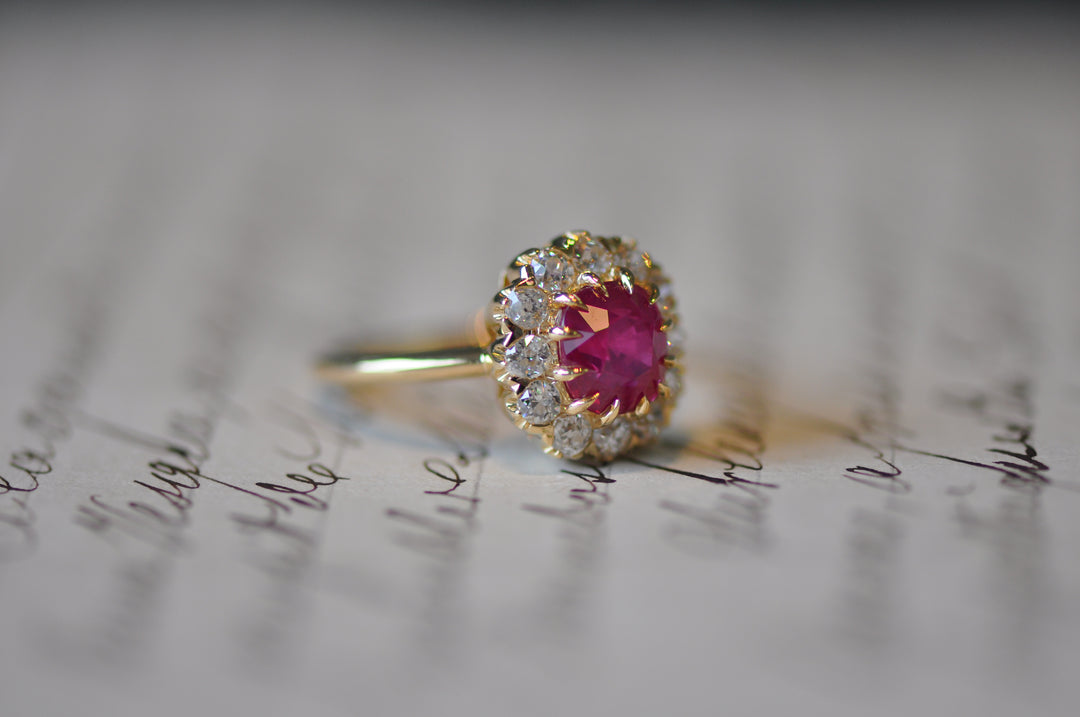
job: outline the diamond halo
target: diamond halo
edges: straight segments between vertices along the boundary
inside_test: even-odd
[[[541,439],[545,452],[560,457],[602,463],[655,440],[660,428],[667,424],[681,385],[681,343],[669,340],[669,333],[678,323],[670,281],[648,253],[641,250],[633,239],[595,236],[585,231],[573,231],[555,238],[548,246],[520,253],[503,274],[503,285],[485,315],[490,341],[486,356],[497,382],[500,401],[510,419],[521,429]]]

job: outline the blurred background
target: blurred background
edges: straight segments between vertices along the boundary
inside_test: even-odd
[[[835,196],[874,181],[884,197],[903,192],[919,209],[964,201],[961,192],[943,196],[927,182],[958,182],[972,192],[995,192],[964,183],[969,174],[1023,183],[1016,172],[1042,172],[1040,161],[1075,155],[1076,20],[1064,4],[958,5],[931,3],[468,3],[312,3],[289,4],[4,3],[0,23],[0,152],[4,229],[0,285],[9,287],[41,254],[88,240],[70,229],[78,212],[115,212],[123,223],[136,216],[102,202],[127,201],[140,212],[175,211],[212,193],[226,210],[241,201],[229,193],[263,192],[251,217],[254,244],[277,245],[320,267],[311,279],[324,286],[351,278],[358,285],[343,311],[355,310],[382,288],[364,266],[407,274],[422,252],[442,270],[424,271],[425,283],[447,299],[429,310],[454,314],[487,296],[491,278],[518,251],[573,227],[637,236],[679,275],[707,263],[715,273],[709,291],[722,291],[740,278],[726,273],[747,246],[787,257],[814,243],[814,233],[834,233]],[[170,231],[166,217],[153,215],[137,242],[146,251]],[[691,321],[708,321],[726,297],[683,303]],[[693,275],[682,284],[695,292],[703,282]],[[308,294],[304,286],[281,287],[300,296]]]
[[[318,545],[289,573],[230,522],[234,496],[201,492],[190,553],[166,555],[89,535],[75,520],[91,491],[120,506],[150,458],[79,426],[32,502],[42,530],[38,552],[0,567],[0,711],[6,717],[86,711],[108,715],[289,709],[314,713],[711,713],[726,710],[850,714],[915,712],[1070,714],[1076,703],[1080,530],[1075,501],[1080,388],[1080,31],[1067,3],[990,4],[761,2],[28,3],[0,4],[0,428],[6,453],[36,435],[20,421],[50,366],[79,370],[79,411],[160,432],[212,375],[244,409],[315,397],[311,358],[337,339],[466,324],[516,254],[571,229],[635,236],[675,279],[689,352],[688,392],[667,447],[646,460],[716,473],[717,463],[678,451],[692,441],[731,440],[732,422],[769,443],[761,479],[779,487],[735,526],[716,485],[620,463],[607,517],[563,529],[521,506],[566,502],[568,479],[482,400],[438,393],[460,421],[437,430],[372,427],[338,456],[355,481],[339,486]],[[1007,406],[1038,422],[1039,455],[1070,490],[1017,496],[975,470],[912,453],[900,460],[911,496],[854,485],[842,472],[898,440],[985,459],[997,428],[955,396],[999,395],[1008,386]],[[435,455],[484,487],[483,513],[450,570],[402,550],[387,511],[428,499],[410,480]],[[222,406],[210,467],[251,483],[286,469],[283,452],[257,451],[249,428]],[[689,523],[671,506],[714,506],[724,517]],[[481,425],[462,448],[456,429]]]

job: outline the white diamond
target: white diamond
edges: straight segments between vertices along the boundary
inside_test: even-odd
[[[609,251],[595,238],[587,237],[577,244],[581,268],[603,278],[612,265],[612,257]]]
[[[546,314],[546,296],[543,291],[535,287],[523,286],[507,292],[509,301],[506,310],[507,317],[515,324],[524,329],[535,329],[541,324]]]
[[[575,269],[569,260],[557,252],[547,249],[536,252],[530,259],[529,266],[535,278],[537,285],[548,291],[559,292],[568,290],[571,286],[575,277]]]
[[[646,420],[636,423],[633,427],[633,433],[644,443],[650,443],[658,437],[659,433],[659,428],[656,422],[662,414],[658,409],[654,409],[653,413],[648,416]]]
[[[672,395],[677,396],[680,392],[682,388],[682,381],[681,376],[676,370],[668,369],[662,382],[671,390]]]
[[[560,408],[560,396],[559,391],[555,383],[546,380],[532,381],[520,395],[517,401],[517,411],[528,422],[535,425],[544,425],[549,423],[558,416]]]
[[[549,342],[537,336],[527,335],[514,342],[507,350],[505,356],[505,364],[508,371],[513,377],[532,379],[538,378],[544,375],[554,356]]]
[[[567,458],[575,458],[580,456],[588,445],[592,432],[591,424],[584,415],[560,417],[554,424],[553,441],[553,446]]]
[[[631,427],[622,419],[617,419],[615,422],[594,432],[593,437],[593,442],[603,458],[610,459],[625,451],[631,439]]]
[[[633,273],[636,279],[641,280],[647,279],[648,269],[645,259],[641,251],[637,250],[635,240],[628,238],[624,238],[623,243],[620,248],[620,257],[621,265]]]

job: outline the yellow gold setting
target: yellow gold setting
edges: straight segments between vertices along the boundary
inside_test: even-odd
[[[516,427],[539,439],[546,453],[564,458],[602,463],[656,440],[674,408],[682,381],[682,347],[679,340],[678,318],[670,281],[650,254],[641,251],[634,240],[624,237],[603,237],[576,230],[555,238],[546,246],[520,253],[503,272],[501,287],[482,313],[473,344],[445,344],[426,349],[373,351],[370,346],[344,349],[323,356],[317,366],[317,374],[323,379],[357,391],[371,384],[491,375],[496,381],[499,404]],[[599,294],[607,298],[615,285],[634,296],[637,288],[643,289],[652,318],[633,317],[629,326],[638,327],[637,320],[661,321],[651,341],[666,337],[662,376],[651,401],[645,394],[632,405],[621,406],[618,397],[607,396],[603,411],[594,410],[601,393],[573,397],[567,387],[577,378],[586,376],[592,369],[560,364],[561,342],[574,341],[585,335],[562,325],[567,312],[593,311],[581,297],[586,290],[594,303]],[[665,344],[651,345],[654,358]],[[607,310],[598,309],[607,322]]]
[[[503,273],[502,286],[484,313],[490,341],[486,351],[492,376],[498,381],[498,401],[516,427],[540,439],[545,452],[556,457],[604,462],[654,441],[669,419],[678,397],[682,371],[682,347],[672,338],[678,319],[668,277],[648,253],[642,252],[633,239],[622,237],[601,237],[585,231],[572,231],[555,238],[546,246],[519,254]],[[564,308],[585,306],[576,293],[589,287],[606,294],[605,282],[617,281],[628,291],[640,285],[660,311],[668,341],[665,374],[655,401],[644,397],[635,407],[621,407],[617,399],[603,414],[590,411],[597,395],[574,399],[567,393],[566,384],[586,369],[558,364],[558,342],[579,336],[558,324]],[[551,352],[536,348],[531,354],[542,354],[542,361],[526,355],[526,345],[551,346]]]

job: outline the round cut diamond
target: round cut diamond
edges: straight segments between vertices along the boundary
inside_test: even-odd
[[[547,291],[560,292],[568,290],[571,286],[575,277],[575,268],[568,259],[558,252],[548,249],[536,252],[530,259],[529,266],[538,285]]]
[[[507,349],[505,357],[505,364],[508,371],[511,375],[518,378],[535,379],[544,375],[554,356],[549,342],[537,336],[527,335],[517,340]]]
[[[610,253],[599,240],[592,237],[586,237],[577,246],[579,257],[579,263],[582,270],[591,272],[602,278],[609,270],[614,262]]]
[[[601,428],[594,432],[593,437],[594,444],[601,455],[605,459],[611,459],[626,450],[632,435],[630,426],[622,419],[618,419],[610,425]]]
[[[560,417],[555,423],[553,433],[553,446],[567,458],[575,458],[580,456],[588,446],[592,433],[591,423],[584,415]]]
[[[542,290],[535,287],[522,286],[507,292],[508,302],[506,309],[506,316],[516,325],[526,330],[538,328],[545,318],[546,310],[546,295]]]
[[[535,425],[545,425],[555,419],[559,412],[560,406],[560,396],[557,386],[552,381],[544,380],[532,381],[519,396],[517,402],[518,413],[528,422]]]
[[[624,244],[620,247],[619,256],[620,264],[627,269],[639,280],[647,279],[648,269],[643,253],[637,249],[635,241],[630,239],[624,239]]]
[[[576,294],[585,307],[564,308],[559,321],[565,329],[579,336],[560,341],[558,350],[559,360],[562,366],[584,368],[587,372],[566,383],[568,394],[574,399],[600,394],[598,398],[588,409],[595,413],[605,413],[618,399],[621,413],[633,411],[643,396],[652,401],[657,399],[660,384],[665,374],[664,360],[668,352],[667,338],[662,329],[663,320],[657,307],[649,302],[648,292],[636,284],[629,293],[618,281],[608,281],[600,287],[584,289]]]
[[[659,428],[657,423],[663,413],[655,408],[652,413],[643,420],[639,421],[632,426],[632,434],[638,437],[642,442],[649,443],[659,437]]]
[[[682,380],[680,374],[676,371],[669,371],[665,376],[663,383],[671,390],[672,394],[676,395],[681,391],[682,385]]]

